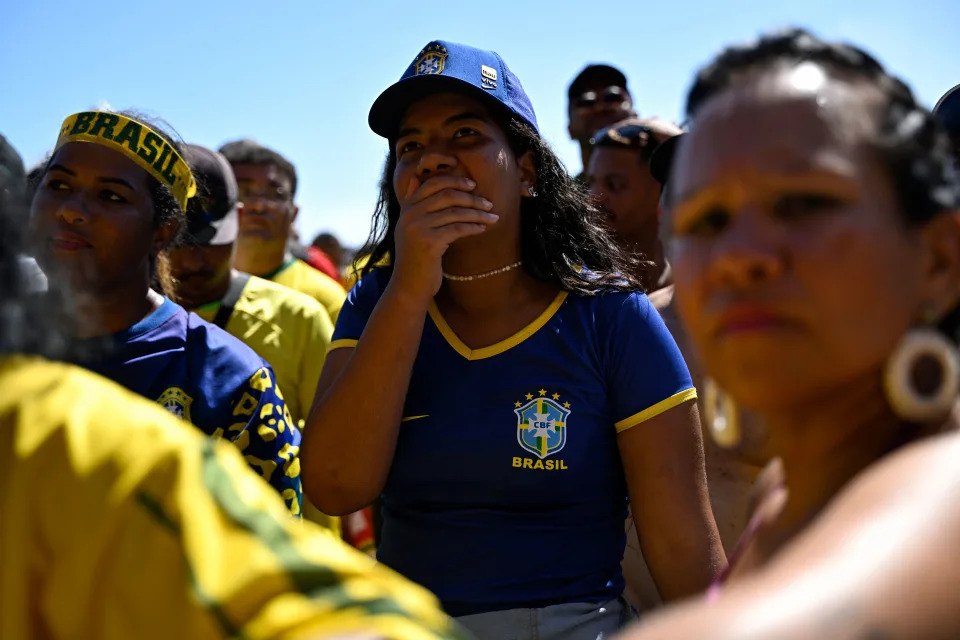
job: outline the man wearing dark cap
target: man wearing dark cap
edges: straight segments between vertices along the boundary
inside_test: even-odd
[[[244,342],[274,367],[279,386],[286,391],[285,401],[295,423],[300,424],[310,408],[332,328],[329,316],[318,302],[306,295],[231,268],[238,235],[238,217],[243,205],[238,201],[237,186],[231,167],[221,154],[196,145],[186,145],[185,154],[198,181],[198,195],[189,201],[187,212],[187,232],[181,246],[168,251],[178,300],[185,308],[220,326]]]
[[[293,255],[290,250],[290,234],[299,210],[294,201],[297,184],[297,174],[294,165],[279,153],[247,138],[223,145],[220,150],[232,167],[239,189],[239,199],[244,205],[240,221],[235,266],[241,270],[309,295],[323,305],[334,324],[347,293],[337,281],[315,269]]]
[[[933,113],[943,124],[947,130],[953,142],[956,155],[960,158],[960,83],[945,93],[940,99],[934,108]]]
[[[571,139],[579,143],[581,149],[582,171],[578,178],[582,180],[583,173],[587,170],[591,150],[590,140],[597,131],[623,119],[636,115],[625,75],[614,67],[604,64],[591,64],[584,68],[573,80],[568,88],[568,131]]]

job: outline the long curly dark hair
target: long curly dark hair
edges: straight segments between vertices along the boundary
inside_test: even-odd
[[[497,114],[497,123],[506,132],[509,144],[515,156],[519,157],[528,151],[532,153],[537,173],[536,198],[523,198],[521,204],[521,237],[523,269],[535,279],[553,284],[563,290],[582,295],[592,295],[605,291],[642,291],[642,285],[629,274],[637,272],[640,260],[618,248],[600,223],[597,210],[590,202],[586,193],[575,183],[553,151],[531,126],[516,117],[501,117]],[[393,176],[397,161],[392,140],[380,183],[380,193],[368,239],[357,255],[370,256],[362,271],[364,275],[387,262],[387,258],[395,254],[395,231],[400,213],[400,205],[393,187]]]

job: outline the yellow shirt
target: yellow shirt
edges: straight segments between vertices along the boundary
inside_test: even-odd
[[[341,285],[333,279],[298,259],[293,259],[283,264],[269,279],[274,282],[308,295],[316,300],[327,310],[334,325],[335,325],[340,310],[346,298],[346,292]]]
[[[287,638],[364,634],[398,640],[423,640],[464,637],[442,613],[432,595],[307,522],[291,519],[276,492],[248,468],[239,452],[229,444],[206,437],[153,404],[85,370],[36,358],[0,357],[0,598],[0,638]]]
[[[317,301],[302,293],[252,275],[244,288],[224,328],[252,349],[272,366],[280,388],[284,390],[284,401],[295,423],[302,425],[311,407],[333,327],[327,312]],[[192,310],[206,321],[213,322],[220,305],[216,303]]]

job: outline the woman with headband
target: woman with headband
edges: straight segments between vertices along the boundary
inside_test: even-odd
[[[781,457],[780,482],[772,482],[713,597],[663,616],[632,638],[960,638],[960,464],[957,403],[960,371],[956,342],[960,320],[960,184],[946,132],[905,85],[859,48],[822,41],[802,30],[793,30],[725,51],[699,73],[687,101],[692,130],[679,145],[667,194],[678,308],[715,390],[716,422],[735,427],[735,406],[751,408],[764,420],[773,452]]]
[[[378,559],[436,593],[447,610],[481,638],[594,638],[614,632],[629,615],[620,596],[624,586],[620,569],[628,493],[645,554],[660,592],[669,600],[704,590],[724,561],[708,499],[694,389],[678,350],[655,310],[630,277],[623,258],[596,222],[596,214],[539,134],[533,109],[519,82],[496,53],[438,40],[424,48],[400,79],[376,100],[369,115],[370,126],[390,144],[366,272],[341,311],[305,433],[304,483],[311,500],[327,513],[351,513],[381,496],[383,523]],[[375,267],[387,256],[393,265]]]
[[[47,276],[51,295],[64,299],[69,317],[58,319],[74,341],[78,363],[154,401],[209,434],[231,440],[242,450],[248,463],[276,488],[294,514],[299,514],[301,501],[298,452],[300,434],[287,412],[270,366],[235,338],[186,311],[150,286],[156,275],[164,281],[160,252],[175,241],[188,199],[197,191],[194,179],[174,138],[139,115],[102,112],[82,112],[65,119],[53,154],[45,168],[34,199],[31,218],[31,236],[35,257]]]

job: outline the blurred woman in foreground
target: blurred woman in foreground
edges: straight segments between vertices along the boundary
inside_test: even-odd
[[[687,100],[692,132],[679,147],[668,195],[677,304],[708,375],[734,402],[758,413],[768,426],[773,451],[783,459],[780,482],[771,482],[724,578],[708,599],[664,614],[632,638],[957,637],[960,633],[960,561],[956,553],[960,531],[960,436],[957,432],[958,357],[955,349],[960,291],[960,185],[947,136],[902,82],[889,75],[872,57],[853,47],[823,42],[803,31],[791,31],[726,51],[700,72]],[[729,428],[733,405],[724,393],[708,393],[717,399],[715,420]]]

